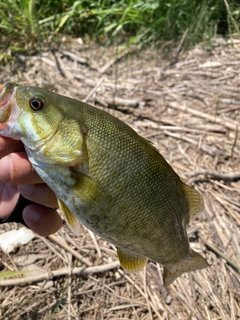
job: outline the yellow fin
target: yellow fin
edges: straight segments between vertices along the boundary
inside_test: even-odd
[[[74,169],[71,169],[72,176],[71,177],[75,182],[74,187],[73,185],[72,190],[76,195],[77,193],[78,197],[82,199],[82,201],[87,202],[94,202],[98,203],[99,199],[102,195],[104,191],[96,182],[87,176],[78,171]]]
[[[125,252],[124,249],[117,247],[117,254],[121,265],[126,271],[131,273],[134,272],[138,271],[143,268],[146,264],[148,259],[146,257],[136,256],[133,255]]]
[[[79,230],[78,229],[78,221],[71,211],[68,208],[63,201],[58,198],[57,197],[57,201],[60,209],[68,225],[73,232],[74,234],[78,235]]]
[[[194,217],[204,209],[204,202],[202,197],[200,193],[196,190],[185,184],[183,184],[183,186],[187,199],[189,206],[189,212],[191,220]]]
[[[192,251],[192,255],[189,257],[181,261],[176,264],[165,266],[164,265],[163,281],[165,286],[169,286],[175,279],[183,273],[192,271],[205,268],[209,266],[210,266],[206,260],[201,255],[194,251]]]

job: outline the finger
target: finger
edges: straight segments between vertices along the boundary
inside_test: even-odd
[[[46,184],[42,183],[39,184],[21,185],[18,186],[18,188],[19,192],[27,199],[42,205],[49,207],[54,208],[58,207],[57,200],[55,194]]]
[[[0,181],[0,219],[5,219],[12,211],[17,201],[19,196],[19,192],[17,186],[10,185],[6,185],[6,184]]]
[[[29,184],[42,182],[42,180],[37,174],[34,170],[31,164],[28,160],[28,158],[25,152],[20,152],[16,153],[13,153],[7,156],[6,156],[0,160],[0,180],[1,180],[6,183],[17,184]]]
[[[33,205],[28,205],[23,211],[23,218],[28,227],[37,233],[42,236],[46,236],[51,234],[54,233],[61,228],[62,224],[62,220],[58,213],[55,211],[51,209],[46,208],[40,205],[31,204]]]
[[[21,141],[15,140],[5,137],[0,136],[0,158],[2,158],[10,153],[23,151],[25,150],[23,145]]]

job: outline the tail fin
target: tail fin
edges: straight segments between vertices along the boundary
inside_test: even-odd
[[[192,271],[205,268],[206,267],[210,266],[208,263],[201,255],[194,251],[192,251],[192,255],[186,259],[182,260],[176,264],[164,267],[163,279],[164,283],[165,286],[169,286],[175,279],[183,273]]]

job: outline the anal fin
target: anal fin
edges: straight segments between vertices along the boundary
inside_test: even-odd
[[[117,254],[121,265],[126,271],[130,273],[138,271],[144,267],[146,265],[148,258],[140,256],[135,256],[124,251],[124,249],[117,247]]]
[[[58,198],[57,197],[57,201],[60,209],[68,225],[73,232],[74,234],[78,235],[79,230],[78,229],[78,221],[74,215],[68,208],[63,201]]]

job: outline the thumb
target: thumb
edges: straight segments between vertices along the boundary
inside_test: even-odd
[[[22,216],[24,220],[28,227],[41,236],[47,236],[59,230],[62,226],[62,220],[58,213],[54,210],[37,204],[29,204],[23,211]]]

